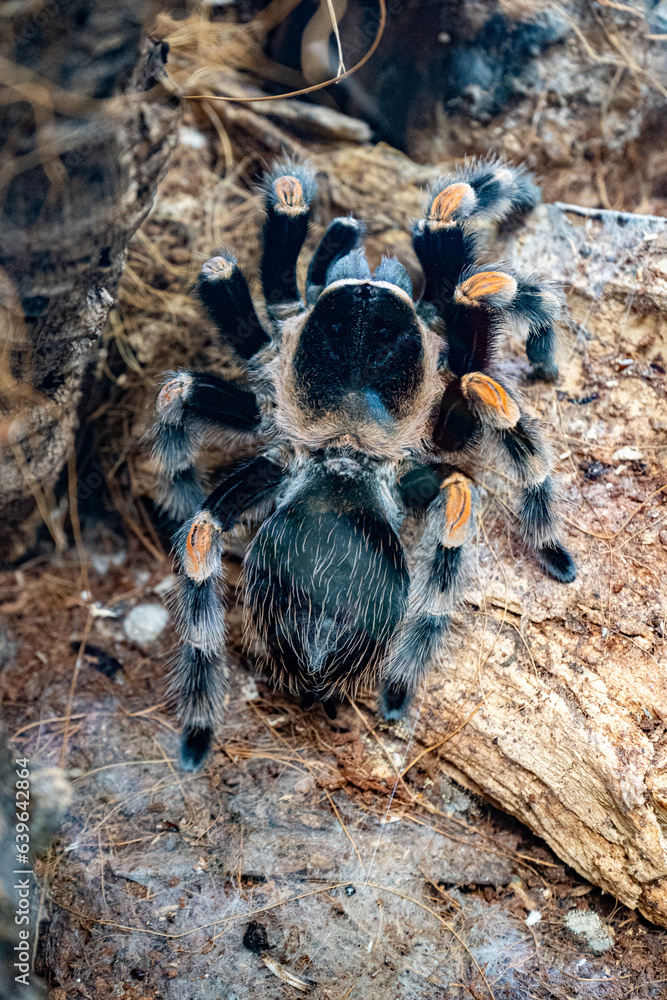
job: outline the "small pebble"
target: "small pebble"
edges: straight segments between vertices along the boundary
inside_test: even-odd
[[[102,576],[106,575],[111,567],[120,567],[126,562],[126,551],[121,549],[111,554],[107,553],[93,553],[90,557],[92,566],[98,574]]]
[[[145,603],[134,607],[126,617],[123,623],[123,627],[126,637],[134,642],[141,644],[154,641],[164,630],[168,621],[168,612],[161,604]]]
[[[601,952],[611,949],[614,943],[614,931],[612,927],[603,923],[597,913],[587,910],[573,909],[566,914],[565,925],[572,933],[585,939],[593,951]]]
[[[260,697],[256,682],[253,677],[248,677],[240,687],[241,695],[245,701],[252,701],[256,700]]]
[[[179,139],[180,143],[193,149],[200,149],[205,148],[207,141],[206,136],[198,130],[189,126],[181,126],[179,130]]]
[[[618,462],[629,461],[637,461],[643,459],[643,453],[637,448],[630,446],[624,446],[614,452],[613,459]]]
[[[134,572],[134,578],[136,586],[139,588],[145,587],[149,580],[151,575],[150,571],[146,570],[139,570]]]

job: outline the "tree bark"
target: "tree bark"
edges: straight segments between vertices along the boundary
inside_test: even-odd
[[[178,99],[167,90],[164,66],[168,46],[142,37],[142,27],[155,14],[151,3],[110,0],[103,4],[68,5],[64,0],[53,0],[30,14],[30,5],[16,5],[0,55],[0,74],[9,98],[0,116],[0,141],[4,150],[0,167],[0,311],[4,356],[0,393],[3,414],[0,429],[0,508],[3,518],[5,555],[17,555],[24,543],[14,530],[37,506],[49,524],[54,485],[72,451],[83,382],[117,289],[127,243],[151,208],[158,181],[165,172],[178,121]]]

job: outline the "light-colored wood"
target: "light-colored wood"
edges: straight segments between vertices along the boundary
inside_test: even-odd
[[[561,352],[561,379],[556,389],[537,386],[526,395],[554,430],[565,501],[565,537],[579,564],[579,578],[567,588],[543,577],[507,527],[512,522],[489,496],[471,572],[471,585],[447,663],[430,679],[416,734],[429,746],[477,710],[463,729],[439,750],[445,771],[526,823],[580,874],[660,925],[667,926],[667,674],[664,661],[665,583],[667,576],[667,472],[665,468],[667,406],[662,365],[666,352],[667,222],[640,219],[628,230],[606,212],[601,220],[588,222],[546,205],[537,211],[513,257],[566,285],[572,325]],[[610,467],[596,480],[594,461]]]

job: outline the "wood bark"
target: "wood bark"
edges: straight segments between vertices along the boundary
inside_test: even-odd
[[[656,923],[667,927],[667,681],[664,658],[667,486],[665,463],[667,408],[664,372],[667,296],[667,220],[592,212],[583,216],[551,205],[540,208],[512,256],[519,264],[535,266],[566,286],[572,327],[561,361],[562,378],[556,390],[538,389],[531,400],[554,432],[565,493],[566,535],[579,564],[579,578],[568,588],[545,579],[509,534],[507,517],[488,510],[483,522],[475,589],[447,661],[430,681],[417,733],[429,746],[470,719],[439,751],[446,772],[521,820],[548,842],[558,856],[595,884]]]
[[[98,4],[69,5],[63,0],[53,0],[32,11],[31,5],[16,4],[0,53],[0,72],[6,96],[0,123],[3,157],[0,166],[0,311],[3,346],[0,506],[5,528],[22,522],[38,502],[41,515],[49,522],[54,486],[72,449],[84,381],[118,285],[127,243],[151,207],[158,182],[166,167],[178,117],[178,100],[166,87],[164,68],[167,46],[143,37],[142,29],[154,13],[151,2],[132,4],[119,0]],[[4,532],[6,553],[16,555],[21,547],[14,532]]]

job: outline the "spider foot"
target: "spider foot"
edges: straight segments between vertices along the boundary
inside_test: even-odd
[[[390,721],[399,720],[405,716],[411,703],[413,696],[413,690],[402,684],[398,683],[390,682],[383,687],[381,692],[379,709],[380,713],[385,720]]]
[[[548,543],[536,549],[539,562],[545,572],[558,581],[564,583],[571,583],[576,579],[577,573],[576,564],[567,550],[559,543]]]
[[[237,260],[233,254],[226,252],[224,256],[216,256],[205,262],[199,273],[197,285],[200,298],[210,316],[217,326],[223,343],[230,344],[243,359],[249,359],[270,339],[257,316],[246,280],[237,265]]]
[[[264,184],[266,218],[264,228],[264,249],[261,267],[262,283],[268,313],[276,326],[290,316],[299,313],[303,308],[298,289],[296,273],[297,259],[307,236],[311,202],[317,190],[314,174],[308,167],[289,161],[276,165],[269,175]]]
[[[183,732],[181,740],[181,763],[184,769],[193,772],[200,769],[211,747],[213,732],[211,728],[205,727],[192,727]]]

